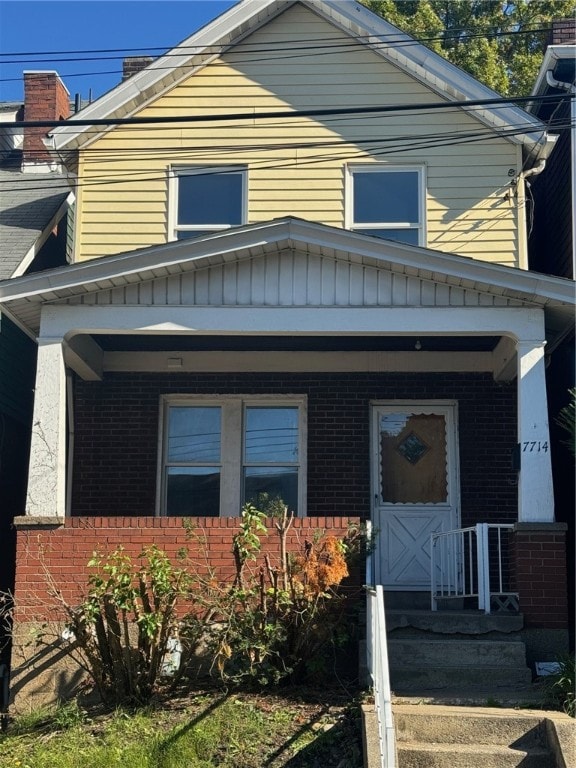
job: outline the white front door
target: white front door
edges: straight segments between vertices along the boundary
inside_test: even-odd
[[[430,536],[432,532],[457,528],[459,524],[459,490],[456,431],[456,404],[447,402],[397,402],[372,405],[372,443],[373,527],[376,537],[375,547],[376,579],[388,589],[407,590],[430,590]]]

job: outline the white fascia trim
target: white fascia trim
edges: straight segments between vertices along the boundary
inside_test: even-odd
[[[558,61],[563,60],[574,60],[576,57],[576,45],[550,45],[546,50],[544,56],[536,81],[532,90],[531,95],[542,95],[549,87],[546,82],[546,76],[548,71],[554,69]],[[540,104],[532,102],[527,106],[527,110],[536,111]]]
[[[199,58],[198,66],[202,67],[221,54],[220,50],[212,52],[209,48],[234,44],[263,24],[280,10],[277,6],[294,4],[295,0],[243,0],[226,12],[191,35],[162,56],[156,59],[143,70],[117,86],[77,113],[75,117],[100,119],[118,112],[124,116],[130,116],[133,112],[141,110],[151,98],[157,98],[159,93],[155,92],[145,102],[139,101],[143,94],[166,80],[171,87],[191,75],[190,59]],[[63,126],[54,129],[49,136],[54,139],[54,150],[66,149],[68,144],[73,142],[77,147],[81,142],[82,135],[91,130],[89,126],[74,126],[74,115]],[[174,72],[185,66],[189,68],[178,77],[174,77]],[[179,48],[185,49],[183,54],[176,55]],[[194,53],[186,49],[198,49]],[[102,132],[110,129],[103,126]],[[135,106],[130,106],[135,99]]]
[[[234,44],[264,24],[269,19],[293,5],[296,0],[243,0],[241,2],[172,49],[164,56],[154,61],[144,70],[118,86],[77,114],[83,118],[103,118],[123,109],[125,115],[143,108],[147,102],[137,101],[145,92],[166,80],[172,86],[191,74],[190,68],[178,77],[172,76],[178,68],[187,65],[194,56],[200,59],[199,66],[203,66],[221,53],[208,51],[210,47]],[[300,0],[304,5],[338,26],[346,33],[364,37],[373,34],[375,39],[366,43],[372,49],[424,83],[447,101],[490,98],[500,98],[499,94],[481,83],[422,44],[414,44],[414,39],[353,0]],[[488,126],[497,129],[528,123],[526,133],[505,138],[515,143],[527,144],[531,154],[539,158],[547,127],[533,116],[518,107],[511,105],[483,110],[475,109],[472,115]],[[90,130],[90,126],[74,127],[74,116],[65,125],[51,132],[56,150],[65,149],[70,142],[79,147],[81,136]],[[411,44],[404,54],[396,48],[382,50],[380,36],[393,35],[395,40],[405,40]],[[176,55],[177,48],[192,48],[199,49],[197,53],[184,52],[180,57]],[[136,107],[129,106],[136,99]],[[148,98],[158,97],[156,92]]]
[[[18,277],[23,276],[28,268],[47,240],[52,230],[68,210],[74,201],[75,197],[71,191],[58,210],[24,257],[11,276],[11,279]]]
[[[431,309],[427,307],[342,308],[338,307],[234,307],[111,306],[75,305],[52,306],[47,305],[42,311],[39,339],[63,339],[67,341],[79,334],[109,333],[137,335],[242,335],[301,335],[352,336],[356,335],[425,336],[441,335],[462,336],[476,335],[509,336],[515,340],[545,340],[543,309],[524,308],[464,307],[444,307]]]
[[[275,243],[283,243],[297,249],[311,245],[352,254],[386,264],[392,262],[401,266],[479,283],[518,293],[527,298],[542,298],[570,305],[576,305],[573,281],[503,266],[420,247],[404,245],[390,241],[384,243],[381,239],[300,220],[282,219],[277,221],[217,232],[194,241],[188,240],[177,241],[103,259],[96,259],[40,273],[0,282],[0,302],[8,302],[49,293],[52,300],[56,290],[71,290],[93,283],[147,273],[145,279],[149,280],[150,269],[187,265],[192,268],[209,266],[216,257],[220,263],[237,260],[244,250],[249,258],[253,249],[270,248]]]
[[[393,61],[402,69],[415,77],[448,101],[454,100],[458,101],[501,98],[501,94],[482,84],[470,75],[422,44],[414,44],[414,39],[353,0],[301,0],[305,4],[322,12],[322,7],[331,11],[327,14],[325,9],[323,15],[329,16],[346,31],[365,36],[373,34],[376,39],[367,41],[368,46],[375,45],[373,50],[380,55]],[[506,138],[514,143],[528,144],[533,155],[540,157],[540,149],[547,129],[545,124],[519,107],[511,105],[503,107],[492,107],[486,110],[475,108],[471,114],[490,127],[503,128],[525,123],[533,124],[524,133]],[[411,42],[405,52],[398,48],[383,49],[379,37],[394,35],[394,40]]]

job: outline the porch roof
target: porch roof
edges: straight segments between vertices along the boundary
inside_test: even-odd
[[[184,274],[236,265],[288,252],[325,259],[335,263],[367,268],[423,281],[432,286],[444,286],[479,293],[483,305],[541,308],[545,310],[548,340],[552,345],[573,327],[575,301],[574,284],[571,280],[489,263],[435,250],[407,245],[291,217],[244,226],[177,242],[173,242],[66,266],[0,282],[0,305],[30,336],[38,335],[42,306],[47,304],[94,303],[95,294],[146,284]],[[204,302],[180,300],[180,305],[201,306]],[[404,305],[422,306],[422,302],[405,300]],[[145,300],[131,301],[120,299],[127,304],[146,304]],[[252,300],[243,303],[263,306]]]

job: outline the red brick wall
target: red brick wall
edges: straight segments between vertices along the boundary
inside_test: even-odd
[[[208,561],[218,578],[228,579],[234,575],[234,561],[232,551],[232,537],[237,533],[240,520],[236,518],[189,518],[194,530],[192,536],[188,536],[182,518],[116,517],[98,518],[67,518],[61,527],[19,526],[17,533],[16,579],[17,622],[53,620],[60,620],[64,618],[52,588],[57,587],[68,604],[74,605],[85,588],[89,571],[87,564],[95,551],[110,553],[121,544],[133,559],[146,547],[154,543],[175,558],[180,548],[187,547],[191,558],[205,568]],[[349,519],[341,517],[295,519],[288,535],[289,551],[300,552],[305,539],[311,539],[316,531],[325,530],[327,534],[342,537],[348,528]],[[261,537],[263,552],[269,553],[273,564],[278,555],[279,539],[271,530],[268,536]],[[256,569],[262,560],[249,565]]]
[[[520,594],[520,610],[524,615],[525,627],[532,628],[566,629],[568,625],[568,615],[566,568],[566,524],[517,524],[513,534],[511,566],[512,570],[512,589]]]
[[[72,504],[73,515],[153,515],[155,510],[159,409],[161,394],[302,394],[308,398],[308,467],[307,512],[309,516],[357,516],[366,519],[370,513],[370,400],[448,399],[458,401],[462,523],[468,525],[477,522],[515,522],[517,518],[517,488],[510,455],[516,440],[516,385],[495,383],[490,374],[366,374],[245,374],[107,374],[103,382],[75,381],[75,438]]]
[[[551,44],[560,45],[572,44],[576,43],[576,18],[554,21],[552,27]]]
[[[56,120],[68,117],[70,113],[69,94],[56,72],[25,72],[24,77],[24,91],[25,95],[24,116],[25,121]],[[25,163],[44,162],[50,160],[50,156],[42,140],[50,130],[46,128],[32,128],[25,128],[23,144],[23,159]]]

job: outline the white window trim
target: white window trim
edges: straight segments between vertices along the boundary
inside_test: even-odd
[[[222,433],[225,437],[222,442],[221,468],[220,517],[234,517],[240,515],[242,496],[244,412],[246,406],[282,407],[297,406],[299,411],[298,517],[306,517],[307,477],[307,397],[299,395],[193,395],[189,396],[169,394],[160,396],[158,443],[157,489],[156,500],[156,516],[166,516],[166,477],[165,473],[167,438],[166,430],[168,409],[172,406],[218,406],[222,408]]]
[[[425,164],[413,164],[393,165],[385,163],[359,163],[357,164],[347,164],[346,169],[345,220],[345,228],[354,231],[358,229],[366,230],[373,229],[418,229],[418,247],[426,247],[427,242],[426,213],[426,192],[427,184]],[[353,178],[355,172],[370,173],[395,172],[418,172],[420,222],[416,225],[412,222],[399,222],[363,223],[354,221],[353,212],[354,183]]]
[[[220,231],[231,228],[229,224],[207,225],[178,225],[177,217],[178,213],[178,180],[180,176],[217,173],[241,173],[242,179],[241,225],[246,224],[248,220],[248,171],[247,166],[233,165],[211,166],[185,165],[179,164],[169,167],[168,172],[168,241],[177,241],[177,231]]]

